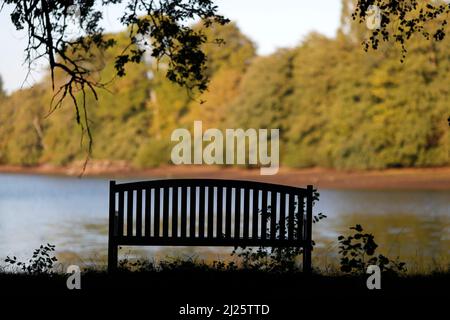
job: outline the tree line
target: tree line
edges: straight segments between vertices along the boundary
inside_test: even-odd
[[[366,52],[361,47],[361,40],[367,31],[358,24],[343,20],[343,25],[333,39],[313,32],[294,48],[281,49],[269,56],[258,56],[253,41],[239,31],[235,24],[215,25],[204,31],[210,40],[201,45],[207,57],[208,90],[204,92],[189,91],[168,80],[164,74],[168,67],[163,60],[157,63],[149,57],[143,57],[144,63],[127,65],[125,71],[127,76],[115,80],[104,89],[97,90],[98,99],[88,93],[83,101],[91,106],[87,116],[94,141],[91,158],[101,160],[125,160],[138,167],[156,166],[170,163],[171,134],[174,129],[182,127],[192,129],[193,120],[202,120],[204,128],[280,128],[280,159],[282,165],[293,167],[307,167],[318,166],[342,169],[377,169],[397,167],[415,167],[444,166],[449,164],[449,145],[447,119],[449,112],[450,40],[444,39],[437,44],[413,35],[408,44],[408,55],[403,63],[399,63],[399,49],[393,45]],[[72,109],[62,107],[71,101],[63,101],[61,107],[54,110],[49,108],[53,94],[50,75],[31,88],[16,91],[9,95],[0,94],[0,164],[30,165],[46,163],[61,165],[85,159],[89,143],[83,140]],[[94,76],[100,79],[111,79],[115,77],[114,59],[127,44],[126,33],[105,35],[119,44],[106,52],[94,46],[90,51],[92,63],[107,66]],[[56,86],[66,80],[64,74],[56,70],[53,76]],[[226,43],[218,46],[211,40],[223,38]],[[82,103],[82,92],[77,92],[74,97]]]

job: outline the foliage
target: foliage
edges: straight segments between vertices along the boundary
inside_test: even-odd
[[[218,261],[216,260],[209,264],[202,260],[198,260],[195,256],[186,259],[178,258],[171,258],[169,257],[157,262],[138,259],[134,261],[127,258],[119,260],[119,270],[127,272],[166,272],[171,271],[182,272],[184,271],[191,272],[200,271],[198,272],[212,271],[212,270],[221,272],[226,271],[234,271],[238,269],[237,265],[233,261],[229,262]]]
[[[435,44],[419,37],[410,38],[408,58],[402,65],[398,61],[398,51],[392,47],[366,53],[361,50],[360,43],[367,31],[354,21],[344,19],[337,38],[329,38],[312,32],[297,48],[279,50],[270,56],[256,57],[253,43],[232,23],[225,25],[215,24],[205,31],[207,38],[201,49],[207,54],[208,75],[211,80],[209,89],[194,100],[186,90],[167,80],[165,74],[167,66],[149,60],[127,66],[127,76],[117,79],[98,93],[98,102],[93,94],[87,94],[85,98],[90,107],[89,114],[92,135],[96,140],[91,153],[92,160],[125,161],[137,167],[157,166],[170,163],[171,134],[174,129],[184,128],[192,131],[193,120],[202,120],[204,128],[279,128],[281,165],[293,167],[309,167],[318,166],[348,170],[411,167],[432,167],[450,165],[448,153],[450,145],[448,122],[450,92],[447,85],[450,75],[450,39]],[[48,104],[53,95],[47,86],[52,79],[48,78],[31,88],[20,90],[0,100],[0,164],[34,165],[44,163],[65,165],[82,160],[90,146],[80,139],[74,113],[66,108],[57,109],[49,116]],[[111,79],[115,74],[114,59],[127,45],[129,39],[125,32],[113,35],[105,35],[105,39],[114,39],[116,46],[104,51],[94,49],[95,63],[106,66],[98,74],[98,79]],[[223,38],[227,43],[218,47],[213,44],[215,38]],[[64,81],[63,74],[56,72],[56,82]],[[78,101],[83,101],[83,95],[79,92],[75,96]]]
[[[292,60],[296,53],[292,50],[281,50],[270,56],[266,57],[259,57],[254,60],[243,77],[238,95],[232,103],[231,108],[232,113],[228,122],[236,127],[251,128],[279,128],[281,132],[281,140],[288,138],[282,134],[287,132],[290,126],[289,115],[290,117],[290,106],[286,100],[292,93]]]
[[[402,51],[402,57],[401,61],[403,62],[407,54],[406,42],[411,39],[414,35],[420,35],[428,40],[441,41],[445,38],[447,22],[445,18],[450,12],[450,5],[445,1],[440,0],[436,1],[430,0],[425,1],[411,0],[402,1],[390,0],[357,0],[355,10],[352,15],[354,20],[358,19],[360,23],[365,22],[368,11],[373,6],[377,6],[380,11],[380,27],[370,31],[370,37],[363,42],[365,50],[369,48],[377,49],[381,41],[400,44]]]
[[[341,271],[346,273],[361,274],[365,273],[369,265],[377,265],[383,273],[385,272],[397,274],[406,271],[405,262],[393,261],[381,254],[375,255],[378,246],[374,239],[373,235],[369,233],[364,233],[361,225],[357,224],[357,225],[349,229],[353,230],[353,234],[346,237],[342,236],[338,236],[339,244],[339,252],[341,255],[340,265],[341,263]]]
[[[261,246],[256,249],[243,247],[234,249],[232,254],[242,259],[243,267],[247,269],[274,272],[289,272],[298,270],[297,258],[303,253],[303,248],[299,247],[288,247],[284,248],[274,247],[267,247]],[[303,218],[300,214],[302,212],[306,212],[305,208],[301,209],[298,206],[298,201],[295,201],[294,216],[293,238],[297,239],[302,236],[299,233],[299,227],[300,219]],[[270,224],[271,212],[271,206],[268,206],[266,212],[259,211],[258,214],[266,214],[267,223]],[[328,217],[322,213],[313,216],[313,223],[316,223]],[[313,206],[319,199],[319,193],[314,189]],[[277,222],[276,227],[277,237],[280,237],[280,226]],[[288,230],[285,229],[284,239],[287,239],[288,233],[287,235]],[[269,230],[266,230],[266,238],[270,238]],[[286,217],[286,226],[290,218]],[[314,240],[312,245],[315,245]]]
[[[119,77],[125,75],[125,66],[129,63],[139,63],[149,44],[152,46],[151,55],[158,60],[168,58],[167,78],[181,85],[191,85],[202,90],[206,89],[207,77],[203,74],[206,57],[200,48],[206,38],[202,29],[195,30],[185,23],[199,18],[207,29],[214,23],[225,24],[229,21],[217,13],[217,6],[210,0],[169,0],[157,2],[112,0],[104,1],[41,1],[35,0],[28,2],[13,0],[5,0],[4,5],[12,5],[11,21],[18,30],[28,29],[27,61],[30,65],[42,56],[47,56],[53,80],[55,69],[61,69],[70,79],[63,85],[69,94],[77,85],[89,87],[95,94],[94,87],[100,84],[89,77],[96,69],[86,63],[86,55],[94,46],[104,50],[118,45],[114,39],[105,38],[101,23],[103,19],[102,8],[115,5],[124,5],[123,15],[120,19],[121,23],[129,28],[127,48],[114,57],[116,73]],[[78,37],[74,37],[74,26],[78,27]],[[42,47],[46,49],[43,54],[39,51]]]
[[[14,255],[11,259],[8,255],[4,261],[12,266],[17,266],[19,269],[28,274],[49,274],[53,272],[54,263],[58,260],[53,253],[55,250],[55,246],[50,244],[45,244],[47,245],[42,245],[37,249],[34,250],[33,255],[27,262],[18,261]]]
[[[133,262],[127,258],[119,260],[119,264],[118,269],[122,271],[132,271],[141,272],[150,271],[154,271],[156,270],[156,266],[153,262],[146,260],[137,260]]]
[[[164,60],[166,67],[166,77],[171,81],[192,90],[197,89],[201,92],[206,90],[209,79],[205,71],[207,58],[201,48],[207,38],[203,31],[215,23],[221,25],[228,23],[228,19],[217,14],[217,7],[212,0],[170,0],[160,1],[108,0],[96,1],[4,0],[0,10],[6,5],[12,7],[11,21],[17,30],[27,29],[26,62],[30,71],[34,62],[46,57],[50,69],[52,88],[58,86],[50,105],[54,109],[61,107],[66,98],[72,101],[75,109],[75,119],[89,139],[88,151],[91,155],[93,139],[88,111],[87,93],[91,94],[96,101],[99,97],[97,90],[105,87],[106,82],[98,75],[107,65],[115,66],[114,76],[123,77],[127,63],[142,63],[145,52],[158,61]],[[119,21],[128,28],[127,43],[106,65],[97,63],[94,51],[104,52],[117,46],[117,41],[113,38],[105,36],[101,23],[103,19],[102,8],[114,5],[124,5],[123,14]],[[204,28],[195,29],[186,22],[201,20]],[[55,80],[58,72],[60,73],[59,80]],[[223,41],[217,38],[218,44]],[[82,97],[76,97],[78,92]]]
[[[0,75],[0,100],[5,98],[6,94],[4,90],[4,83],[2,78]]]
[[[250,39],[241,33],[235,23],[231,23],[224,26],[216,25],[206,31],[209,40],[204,46],[204,50],[208,57],[207,71],[211,79],[208,90],[197,99],[199,101],[192,101],[187,107],[188,111],[182,121],[190,126],[194,120],[201,119],[203,123],[204,128],[223,128],[227,127],[230,117],[234,112],[232,105],[240,94],[240,85],[256,56],[256,50],[255,46]],[[225,44],[218,46],[212,45],[211,41],[216,38],[224,38]]]

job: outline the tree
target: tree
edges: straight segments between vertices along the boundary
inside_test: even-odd
[[[294,50],[282,49],[272,55],[255,59],[242,80],[238,96],[233,102],[231,108],[232,112],[229,118],[230,125],[235,124],[243,128],[279,128],[282,133],[288,131],[288,119],[290,115],[289,104],[287,99],[292,93],[292,59],[294,55]]]
[[[58,70],[66,76],[57,89],[52,102],[54,108],[61,106],[63,100],[68,97],[72,100],[75,108],[77,122],[88,135],[90,140],[89,151],[91,148],[92,140],[86,105],[86,91],[90,91],[94,97],[98,98],[97,90],[106,84],[98,80],[97,74],[103,67],[92,63],[88,56],[93,47],[103,50],[116,46],[116,40],[104,36],[104,31],[100,24],[103,18],[101,8],[113,5],[125,4],[125,10],[120,20],[122,24],[128,28],[128,45],[115,58],[116,75],[120,77],[126,75],[125,66],[129,63],[139,63],[147,50],[151,49],[151,55],[157,60],[165,59],[168,67],[166,75],[169,80],[192,89],[205,90],[209,81],[205,71],[207,57],[200,48],[206,39],[203,29],[195,30],[187,23],[196,19],[201,20],[206,28],[210,27],[213,23],[226,24],[229,20],[217,14],[217,7],[212,0],[166,0],[158,1],[132,0],[91,0],[87,1],[75,0],[64,1],[60,0],[4,0],[1,9],[6,5],[12,5],[11,21],[18,30],[27,29],[28,43],[26,50],[26,62],[30,65],[42,56],[48,59],[53,87],[55,91],[55,72]],[[82,93],[82,100],[78,101],[76,95],[77,90]],[[74,30],[79,30],[78,36],[73,37]]]
[[[378,11],[379,15],[378,27],[368,31],[370,35],[362,42],[366,51],[370,48],[377,50],[381,42],[397,43],[400,46],[402,55],[401,62],[404,62],[408,51],[406,44],[416,35],[420,35],[427,40],[438,42],[442,41],[446,36],[447,19],[450,12],[450,2],[443,0],[405,0],[401,1],[395,0],[356,0],[354,11],[352,15],[353,19],[363,23],[366,21],[368,12],[374,8]],[[450,127],[450,116],[447,123]],[[348,1],[344,0],[344,7]]]
[[[3,80],[1,76],[0,77],[0,99],[4,98],[6,95],[6,94],[3,87]]]
[[[344,34],[347,38],[356,43],[361,43],[366,35],[366,31],[367,29],[365,25],[358,23],[360,21],[355,21],[353,17],[354,17],[353,13],[355,9],[356,0],[341,0],[341,13],[340,24],[338,32]]]
[[[0,133],[1,137],[0,146],[0,161],[18,165],[34,165],[38,163],[40,157],[44,147],[42,139],[42,128],[39,119],[41,119],[45,111],[43,104],[38,98],[42,96],[43,90],[42,86],[38,85],[18,95],[14,94],[8,99],[2,102],[2,112],[0,115]]]
[[[408,59],[399,64],[397,47],[387,46],[382,50],[365,52],[361,49],[361,42],[371,31],[352,20],[343,19],[343,26],[335,39],[312,33],[298,47],[279,51],[269,56],[257,57],[252,42],[232,23],[224,25],[215,23],[204,31],[200,31],[201,25],[192,25],[193,32],[202,32],[206,37],[200,49],[207,57],[204,72],[211,79],[207,91],[193,99],[186,89],[167,79],[166,74],[169,67],[169,57],[162,58],[160,63],[153,59],[127,65],[126,76],[118,78],[107,87],[112,91],[99,90],[97,97],[88,91],[85,96],[81,91],[73,93],[77,103],[89,105],[89,119],[96,146],[91,155],[94,160],[121,160],[142,166],[158,165],[169,162],[170,135],[174,128],[183,127],[191,129],[193,120],[202,120],[205,127],[280,128],[283,152],[282,164],[290,166],[320,166],[345,169],[368,169],[396,167],[416,167],[449,165],[449,131],[442,115],[448,113],[450,66],[449,60],[450,38],[443,39],[439,45],[422,37],[412,37],[408,43]],[[44,101],[49,101],[53,94],[51,87],[52,80],[49,76],[34,87],[14,92],[0,102],[0,162],[22,164],[50,163],[65,164],[85,158],[86,144],[81,149],[77,134],[76,114],[67,106],[72,101],[64,100],[64,107],[45,121],[38,120],[49,113]],[[92,80],[111,79],[117,74],[115,60],[129,44],[129,30],[116,34],[104,34],[104,41],[116,43],[113,47],[106,49],[92,45],[82,59],[93,71],[90,75]],[[68,79],[64,70],[55,69],[54,85],[63,85]],[[345,0],[347,7],[343,8],[345,14],[354,10],[351,0]],[[225,39],[227,46],[215,46],[215,38]],[[137,43],[127,49],[139,48]],[[189,92],[199,93],[198,87]],[[80,115],[83,120],[84,112],[80,109]]]
[[[450,5],[448,1],[438,0],[405,0],[401,1],[395,0],[357,0],[353,14],[353,19],[357,20],[361,23],[365,22],[369,11],[374,9],[379,10],[379,27],[370,30],[370,34],[368,39],[364,40],[364,46],[366,50],[370,48],[378,49],[380,42],[393,42],[400,45],[402,52],[402,60],[403,62],[407,52],[406,42],[410,40],[416,34],[420,35],[429,40],[441,41],[445,38],[447,22],[446,18],[450,12]]]
[[[90,110],[91,127],[95,145],[90,158],[97,160],[125,161],[130,164],[146,167],[170,163],[171,134],[174,129],[182,127],[192,129],[192,120],[202,120],[205,128],[281,128],[282,164],[293,167],[321,166],[342,169],[380,169],[392,167],[419,167],[449,165],[449,131],[442,115],[448,112],[450,69],[450,37],[437,46],[418,36],[409,42],[409,58],[403,63],[398,62],[398,50],[392,47],[366,53],[350,34],[342,33],[335,39],[312,33],[296,48],[280,50],[270,56],[256,57],[247,37],[239,33],[233,24],[216,27],[214,37],[222,37],[230,45],[223,48],[204,43],[211,80],[208,90],[197,99],[191,100],[185,89],[166,79],[164,65],[156,66],[154,62],[128,65],[126,77],[119,78],[108,86],[112,92],[100,90],[98,102],[90,93],[86,97]],[[45,102],[52,98],[51,79],[47,77],[33,87],[15,91],[0,102],[0,162],[7,164],[29,164],[50,163],[62,165],[85,160],[87,146],[80,147],[79,130],[71,108],[65,106],[43,121],[39,120],[49,113]],[[114,57],[120,53],[120,45],[127,42],[127,33],[105,35],[119,44],[105,52],[91,50],[98,65],[106,65],[98,75],[105,80],[115,74]],[[64,80],[63,74],[56,72],[55,83]],[[81,93],[76,93],[76,99],[82,99]],[[211,52],[208,47],[220,52]],[[207,100],[202,105],[198,100]]]
[[[231,23],[224,26],[217,25],[207,31],[207,36],[210,41],[204,45],[204,50],[208,57],[207,70],[208,74],[211,79],[208,90],[197,99],[191,102],[188,107],[189,111],[183,121],[188,123],[190,128],[194,120],[202,120],[204,128],[219,128],[223,126],[226,119],[232,111],[229,107],[239,94],[239,86],[242,79],[253,62],[256,55],[256,49],[252,41],[240,31],[235,23]],[[224,39],[227,45],[221,46],[215,46],[210,43],[213,39],[218,38]],[[238,114],[241,110],[235,110]]]

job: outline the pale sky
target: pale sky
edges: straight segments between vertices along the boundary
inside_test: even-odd
[[[278,48],[295,46],[311,31],[319,32],[330,37],[334,36],[339,25],[341,5],[341,0],[322,0],[318,1],[308,0],[215,0],[219,7],[219,12],[237,23],[242,32],[251,38],[258,47],[258,53],[262,55],[272,54]],[[42,76],[42,70],[45,66],[45,61],[35,67],[28,78],[28,82],[24,83],[28,71],[27,66],[23,65],[24,59],[24,49],[26,45],[25,33],[16,31],[10,20],[9,14],[10,9],[6,7],[0,14],[0,42],[2,46],[0,65],[0,74],[3,80],[6,91],[10,92],[24,86],[30,86]],[[123,28],[117,20],[121,13],[120,9],[110,9],[105,10],[105,31],[119,31]]]

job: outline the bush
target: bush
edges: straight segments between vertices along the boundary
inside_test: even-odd
[[[339,245],[339,252],[342,256],[340,260],[341,267],[340,268],[342,272],[354,274],[363,274],[366,272],[368,265],[377,265],[381,271],[397,274],[406,271],[406,267],[404,262],[394,261],[380,254],[376,257],[375,253],[378,246],[375,241],[373,235],[368,233],[363,233],[363,229],[361,225],[357,224],[356,226],[350,228],[353,232],[353,234],[346,237],[342,235],[338,237]]]
[[[297,261],[299,256],[303,254],[303,248],[299,247],[289,247],[285,248],[271,247],[259,247],[258,249],[250,248],[235,248],[232,254],[237,256],[242,259],[243,267],[248,269],[272,272],[290,272],[299,271]],[[297,213],[294,217],[294,232],[293,237],[297,239],[298,225],[300,216]],[[313,223],[317,223],[323,219],[328,217],[322,213],[319,213],[313,217]],[[270,224],[271,212],[271,206],[268,206],[266,211],[267,215],[266,219],[268,224]],[[320,194],[314,189],[313,206],[319,198]],[[275,224],[278,232],[280,228],[279,224]],[[285,240],[287,237],[287,230],[285,230]],[[266,238],[270,238],[270,234],[268,232]],[[286,217],[286,226],[289,218]],[[298,204],[296,202],[295,207],[297,208]],[[302,212],[306,212],[305,207]],[[263,214],[260,209],[259,214]],[[315,245],[314,240],[311,245]],[[298,213],[301,210],[297,210]]]
[[[4,261],[12,266],[16,266],[22,271],[28,274],[49,274],[53,273],[54,264],[58,259],[54,256],[55,246],[50,244],[45,245],[41,245],[38,249],[34,250],[33,255],[27,262],[18,261],[14,255],[11,259],[8,255]]]

